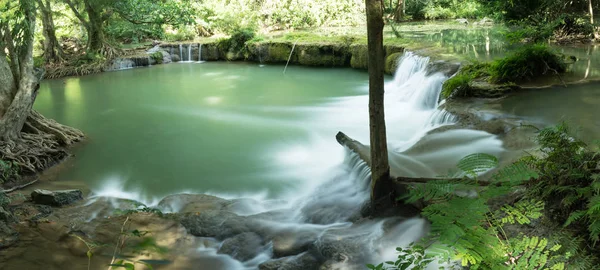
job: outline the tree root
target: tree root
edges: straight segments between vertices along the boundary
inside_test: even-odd
[[[19,167],[21,173],[35,173],[46,169],[54,165],[70,155],[64,150],[68,146],[83,139],[85,134],[76,129],[62,125],[53,120],[45,118],[37,112],[32,110],[21,133],[20,138],[4,141],[0,141],[0,156],[2,160],[16,163]]]

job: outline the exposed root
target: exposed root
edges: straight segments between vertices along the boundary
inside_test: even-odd
[[[32,110],[21,135],[20,138],[4,141],[0,141],[0,155],[2,160],[16,162],[20,168],[22,172],[36,173],[52,166],[70,155],[65,151],[65,147],[82,140],[85,136],[82,132],[76,129],[62,125],[53,120],[45,118],[37,112]]]

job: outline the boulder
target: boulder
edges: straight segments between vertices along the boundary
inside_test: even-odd
[[[385,60],[385,65],[384,69],[386,74],[393,75],[395,72],[397,68],[399,63],[399,59],[402,57],[403,53],[394,53],[387,56],[387,58]]]
[[[296,256],[277,259],[267,261],[259,265],[259,270],[296,270],[315,269],[319,269],[320,261],[312,255],[308,253],[303,253]]]
[[[368,61],[368,52],[367,45],[365,44],[354,44],[350,46],[350,50],[351,56],[350,65],[352,68],[361,69],[367,69]]]
[[[180,62],[181,60],[180,56],[176,54],[171,54],[171,61],[174,62]]]
[[[273,248],[273,255],[276,257],[283,257],[295,255],[299,254],[308,250],[312,246],[313,242],[317,240],[319,232],[311,230],[289,230],[280,232],[273,236],[272,240]]]
[[[251,232],[245,232],[237,235],[224,241],[218,251],[218,253],[223,254],[227,254],[239,261],[243,262],[251,259],[257,256],[262,250],[263,241],[261,237],[255,233]]]
[[[37,189],[31,193],[31,197],[34,203],[39,204],[54,206],[61,206],[68,205],[83,199],[83,194],[81,190],[65,190],[53,191]]]
[[[250,226],[253,225],[253,221],[235,214],[228,211],[211,210],[201,212],[184,214],[180,219],[181,224],[185,227],[190,234],[201,237],[214,237],[221,240],[246,232],[251,231]]]
[[[164,212],[194,213],[198,212],[202,212],[208,210],[220,210],[226,206],[231,203],[229,201],[221,198],[209,195],[201,194],[174,194],[176,195],[171,195],[164,198],[158,203],[157,208]]]

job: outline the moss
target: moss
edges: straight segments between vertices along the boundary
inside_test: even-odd
[[[470,74],[459,73],[444,82],[441,94],[441,99],[446,99],[452,96],[464,97],[468,95],[469,83],[474,79]]]
[[[366,44],[354,44],[350,46],[350,50],[351,56],[350,64],[352,68],[363,69],[367,69],[368,61],[368,49]]]
[[[526,46],[504,58],[494,61],[491,65],[489,70],[490,76],[490,82],[497,83],[502,83],[511,82],[516,83],[526,81],[546,74],[561,73],[566,72],[566,65],[561,57],[547,46],[543,44],[535,44]]]
[[[288,43],[274,43],[270,42],[265,44],[267,47],[267,54],[265,58],[267,62],[274,63],[278,63],[287,62],[290,57],[290,53],[292,49],[293,45]],[[297,59],[297,54],[293,54],[291,61],[296,63]]]
[[[158,51],[159,52],[156,52],[150,55],[150,56],[154,61],[157,64],[162,64],[163,62],[163,56],[162,52]]]
[[[385,64],[385,73],[388,74],[392,75],[396,70],[398,66],[399,62],[399,59],[402,57],[403,53],[399,52],[395,52],[397,53],[393,53],[386,57]]]
[[[333,45],[311,44],[298,44],[296,48],[298,56],[298,63],[302,65],[313,66],[346,66],[350,61],[350,55],[347,50],[345,46],[341,45]]]

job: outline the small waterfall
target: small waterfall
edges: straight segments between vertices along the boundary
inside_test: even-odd
[[[429,57],[422,57],[410,52],[406,52],[403,57],[399,60],[399,65],[396,71],[393,83],[390,87],[394,94],[388,96],[394,100],[407,102],[417,109],[435,109],[438,105],[438,101],[442,86],[447,77],[441,73],[435,73],[428,76],[428,71]]]
[[[191,62],[192,60],[192,45],[190,44],[188,44],[188,58],[187,62]]]
[[[202,63],[203,62],[202,59],[202,45],[204,44],[198,44],[199,50],[198,58],[198,62]]]
[[[179,51],[180,57],[180,61],[183,61],[183,48],[182,44],[179,44]]]

